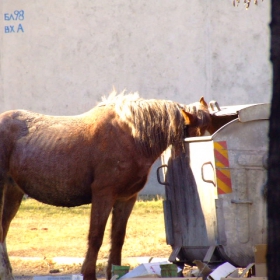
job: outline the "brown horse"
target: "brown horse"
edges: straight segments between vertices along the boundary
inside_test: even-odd
[[[57,206],[72,207],[91,203],[91,214],[88,241],[88,250],[81,270],[85,280],[96,279],[95,271],[98,252],[102,243],[105,226],[109,215],[112,210],[111,247],[107,271],[107,278],[111,279],[111,264],[121,265],[121,252],[124,241],[127,222],[137,197],[138,192],[144,187],[151,167],[154,162],[169,145],[182,145],[184,127],[187,126],[188,136],[202,135],[209,125],[210,119],[207,105],[203,98],[197,103],[191,106],[184,106],[171,101],[159,100],[146,100],[139,98],[137,94],[115,94],[110,97],[88,112],[77,116],[48,116],[24,110],[15,110],[2,113],[0,117],[0,216],[2,223],[0,234],[0,262],[2,266],[0,273],[0,279],[13,279],[5,245],[5,240],[10,223],[18,210],[24,193],[41,202]]]

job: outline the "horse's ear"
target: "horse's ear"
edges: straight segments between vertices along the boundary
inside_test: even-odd
[[[185,111],[185,110],[182,109],[181,111],[182,111],[183,116],[185,120],[185,124],[188,125],[189,125],[193,124],[195,120],[193,119],[195,119],[194,115],[190,113]]]
[[[203,95],[200,99],[200,101],[199,101],[201,105],[206,106],[204,107],[208,107],[208,105],[204,99]]]

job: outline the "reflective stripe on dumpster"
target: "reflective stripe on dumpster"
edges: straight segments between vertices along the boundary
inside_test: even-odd
[[[226,141],[220,141],[218,142],[214,142],[214,151],[216,170],[216,176],[217,180],[218,194],[232,193],[231,175],[230,173],[228,156],[227,143]]]

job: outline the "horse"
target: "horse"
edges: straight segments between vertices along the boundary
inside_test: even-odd
[[[171,144],[183,148],[183,137],[202,135],[209,125],[210,121],[208,106],[203,97],[198,102],[191,105],[183,105],[172,101],[140,98],[137,93],[114,93],[104,98],[92,109],[82,114],[74,116],[55,116],[45,115],[25,110],[12,110],[0,114],[0,262],[2,266],[0,273],[0,279],[13,279],[11,266],[9,261],[5,242],[10,223],[18,211],[24,194],[41,202],[56,206],[73,207],[85,204],[91,204],[91,209],[88,239],[88,247],[81,271],[85,280],[96,279],[96,264],[98,253],[102,243],[106,223],[110,213],[112,213],[111,246],[106,275],[107,279],[111,279],[111,265],[121,265],[121,252],[125,237],[127,222],[137,198],[139,192],[145,185],[152,165],[165,149]]]

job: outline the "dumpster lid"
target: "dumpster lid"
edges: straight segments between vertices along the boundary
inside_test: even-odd
[[[220,129],[224,126],[230,124],[231,122],[238,121],[243,123],[251,121],[260,120],[268,120],[270,115],[270,103],[247,104],[245,105],[222,106],[220,107],[216,101],[212,101],[209,103],[210,109],[210,114],[217,119],[221,118],[226,120],[223,125],[219,126],[215,132],[211,135],[196,137],[189,137],[184,139],[184,142],[201,142],[212,141],[214,133]]]
[[[244,122],[261,119],[269,119],[270,111],[270,104],[268,103],[262,103],[252,104],[240,105],[226,106],[222,106],[220,107],[216,101],[212,101],[209,103],[210,107],[210,114],[217,117],[236,115],[237,118],[238,116],[239,121]]]

